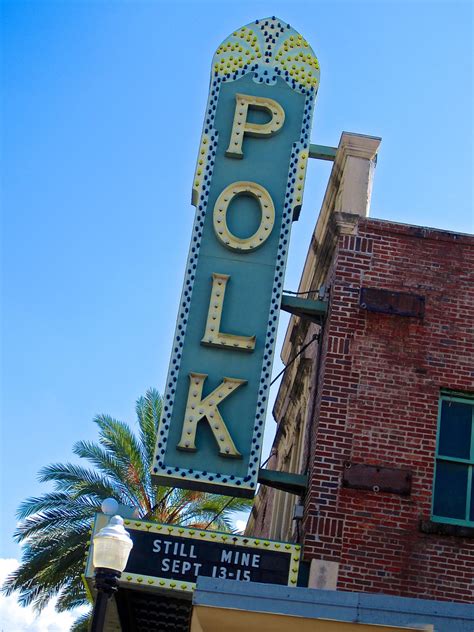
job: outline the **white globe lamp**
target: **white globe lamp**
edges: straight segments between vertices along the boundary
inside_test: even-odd
[[[118,590],[118,579],[125,568],[133,545],[133,541],[123,526],[124,522],[122,516],[116,515],[110,519],[109,523],[96,534],[93,539],[93,550],[92,559],[95,571],[95,586],[97,590],[97,598],[95,602],[91,627],[91,632],[103,632],[108,599]]]

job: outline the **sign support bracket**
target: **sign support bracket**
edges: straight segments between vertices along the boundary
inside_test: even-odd
[[[305,494],[308,486],[308,476],[304,474],[297,474],[260,468],[258,476],[258,481],[260,484],[275,488],[295,495],[301,496]]]
[[[303,318],[308,319],[316,323],[321,324],[326,316],[328,308],[328,301],[316,300],[283,294],[280,307],[282,310]]]
[[[314,144],[310,144],[309,149],[309,158],[314,158],[322,160],[330,161],[334,161],[337,153],[337,148],[328,146]]]

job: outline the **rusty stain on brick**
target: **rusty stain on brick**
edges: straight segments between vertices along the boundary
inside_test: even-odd
[[[362,287],[360,293],[360,307],[368,311],[412,317],[423,318],[425,309],[425,298],[420,295],[386,290],[382,289]]]
[[[412,475],[411,471],[398,468],[391,468],[387,467],[362,464],[357,464],[346,462],[343,474],[343,487],[380,492],[386,492],[404,495],[409,495],[411,491],[411,485]]]

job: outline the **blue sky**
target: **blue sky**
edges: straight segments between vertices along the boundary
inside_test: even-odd
[[[38,469],[51,462],[72,460],[71,445],[78,439],[96,439],[93,416],[104,411],[134,424],[134,401],[151,385],[163,390],[193,217],[190,194],[207,93],[211,54],[230,32],[254,19],[276,14],[300,31],[319,56],[321,79],[313,126],[312,143],[336,146],[343,130],[383,137],[375,178],[371,216],[464,232],[472,232],[472,5],[468,2],[237,2],[3,2],[3,184],[2,521],[2,556],[19,557],[18,547],[12,542],[16,508],[23,498],[47,491],[35,481]],[[329,175],[330,164],[314,160],[310,164],[301,219],[294,228],[285,288],[295,290]],[[281,317],[280,342],[287,320]]]

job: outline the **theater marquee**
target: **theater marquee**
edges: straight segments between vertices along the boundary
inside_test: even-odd
[[[168,590],[179,592],[193,592],[199,576],[230,579],[238,581],[284,585],[292,587],[297,585],[301,559],[301,545],[253,538],[233,534],[137,520],[125,520],[125,526],[134,543],[127,565],[120,579],[122,586],[144,586],[149,589]],[[90,590],[94,574],[92,556],[89,552],[85,575]],[[107,517],[99,513],[95,520],[91,542],[94,536],[107,522]]]
[[[249,497],[255,495],[278,319],[291,226],[301,207],[310,139],[311,122],[319,78],[319,66],[314,53],[302,36],[280,19],[269,17],[238,29],[221,44],[213,58],[209,96],[195,174],[192,199],[196,212],[158,436],[153,472],[156,481],[162,484]]]

